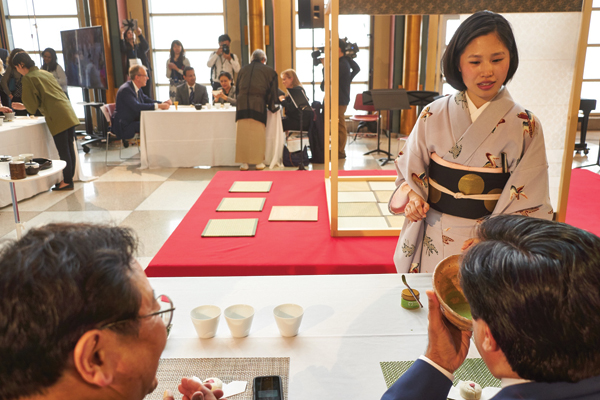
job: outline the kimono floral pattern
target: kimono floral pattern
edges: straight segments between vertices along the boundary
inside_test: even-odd
[[[438,99],[426,108],[428,115],[422,113],[395,163],[398,175],[396,185],[406,184],[417,194],[427,201],[431,190],[427,178],[432,152],[436,154],[445,161],[460,166],[498,169],[504,166],[510,174],[508,181],[491,211],[492,215],[503,214],[516,214],[539,218],[552,219],[553,213],[549,196],[548,170],[542,126],[533,114],[514,102],[504,87],[480,115],[473,121],[468,108],[468,100],[464,91]],[[432,272],[439,261],[448,256],[461,253],[461,248],[465,242],[472,240],[478,221],[440,212],[430,207],[424,220],[415,222],[405,219],[394,258],[397,270],[401,273],[412,271],[416,263],[420,272]]]

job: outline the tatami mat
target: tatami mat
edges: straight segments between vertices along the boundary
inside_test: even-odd
[[[371,203],[338,203],[338,217],[378,217],[382,215],[378,206],[377,203]]]
[[[368,182],[364,181],[338,181],[338,192],[346,192],[361,191],[366,192],[371,191]]]

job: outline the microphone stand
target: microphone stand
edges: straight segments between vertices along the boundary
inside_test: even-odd
[[[301,150],[300,164],[298,170],[306,170],[303,161],[304,152],[303,143],[303,131],[302,133],[303,123],[302,125],[303,111],[305,110],[307,106],[305,106],[300,109],[299,108],[300,114],[300,148],[301,146],[300,152]]]

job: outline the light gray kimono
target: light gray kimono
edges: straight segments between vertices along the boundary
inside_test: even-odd
[[[504,87],[476,120],[472,123],[464,91],[439,99],[423,110],[406,144],[395,161],[398,174],[396,185],[400,185],[404,182],[424,199],[428,199],[429,189],[428,170],[431,154],[435,153],[446,161],[470,167],[480,167],[501,168],[501,153],[506,153],[510,177],[500,196],[492,214],[520,214],[549,220],[554,216],[549,197],[548,167],[541,125],[533,114],[514,102]],[[463,218],[442,213],[430,208],[424,221],[414,222],[405,219],[394,257],[395,264],[399,273],[412,272],[432,272],[439,261],[451,255],[460,253],[463,243],[474,236],[474,228],[481,220]]]

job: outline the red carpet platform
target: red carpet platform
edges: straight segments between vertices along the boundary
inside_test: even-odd
[[[369,237],[331,238],[329,228],[329,221],[323,171],[258,171],[254,172],[218,172],[195,204],[146,269],[148,277],[286,275],[396,273],[393,258],[397,237]],[[205,238],[200,237],[209,219],[222,219],[243,218],[259,218],[256,237],[246,238]],[[319,205],[319,222],[268,222],[272,205]],[[265,205],[262,212],[215,212],[223,197],[266,197]],[[274,181],[270,193],[228,193],[233,181],[253,181]],[[395,175],[394,171],[345,171],[342,175]]]
[[[571,177],[566,217],[566,223],[577,227],[600,236],[600,209],[598,199],[600,199],[600,175],[587,170],[579,169],[573,169]]]

